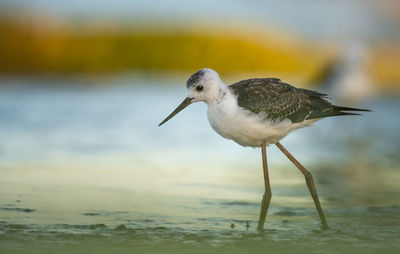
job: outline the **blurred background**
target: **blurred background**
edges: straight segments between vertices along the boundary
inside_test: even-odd
[[[252,248],[279,251],[293,247],[310,254],[310,248],[316,241],[324,251],[347,247],[357,252],[389,250],[395,253],[399,250],[400,224],[399,194],[400,170],[400,100],[400,3],[396,0],[311,0],[251,1],[107,0],[0,0],[0,240],[0,250],[16,253],[28,250],[42,252],[79,247],[108,246],[146,251],[162,246],[175,253],[186,247],[207,247],[210,251],[229,252]],[[373,111],[362,116],[328,118],[290,135],[281,141],[313,174],[327,219],[333,229],[322,234],[314,207],[301,174],[273,145],[267,148],[273,195],[264,235],[255,232],[263,186],[260,149],[244,148],[217,135],[208,124],[205,105],[200,103],[192,105],[162,127],[156,127],[186,96],[185,81],[191,74],[204,67],[215,69],[226,84],[252,77],[277,77],[295,86],[327,92],[335,104],[367,108]]]

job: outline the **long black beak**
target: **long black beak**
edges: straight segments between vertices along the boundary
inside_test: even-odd
[[[157,126],[161,126],[162,125],[173,117],[185,108],[192,103],[193,98],[186,97],[183,102],[167,117]]]

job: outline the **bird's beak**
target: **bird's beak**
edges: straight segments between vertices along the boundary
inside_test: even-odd
[[[192,103],[193,98],[186,97],[183,102],[167,117],[157,126],[161,126],[162,125],[173,117],[185,108]]]

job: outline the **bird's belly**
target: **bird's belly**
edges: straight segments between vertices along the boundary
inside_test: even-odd
[[[275,143],[287,135],[292,130],[311,124],[312,123],[307,121],[300,123],[293,123],[289,120],[285,120],[278,122],[266,121],[260,116],[239,108],[233,112],[221,111],[217,109],[209,109],[208,114],[208,118],[211,125],[215,131],[225,138],[230,139],[243,146],[258,147],[265,141],[268,144]]]

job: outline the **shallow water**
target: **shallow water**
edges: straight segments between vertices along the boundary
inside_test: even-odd
[[[122,76],[117,78],[91,80],[83,79],[60,80],[38,79],[2,79],[0,88],[0,253],[87,252],[171,252],[175,253],[198,252],[242,253],[257,250],[308,253],[336,253],[340,251],[363,253],[389,252],[398,253],[400,246],[400,208],[399,204],[400,160],[400,120],[397,116],[400,103],[398,98],[380,97],[361,105],[375,111],[359,117],[337,117],[321,121],[310,128],[299,130],[285,138],[282,143],[313,173],[324,211],[331,229],[325,232],[320,230],[318,217],[301,174],[273,145],[267,149],[273,195],[264,232],[257,232],[256,227],[263,188],[260,149],[244,148],[220,137],[209,127],[206,116],[206,106],[200,103],[192,105],[162,127],[156,126],[185,96],[185,86],[172,86],[185,81],[133,76]]]

